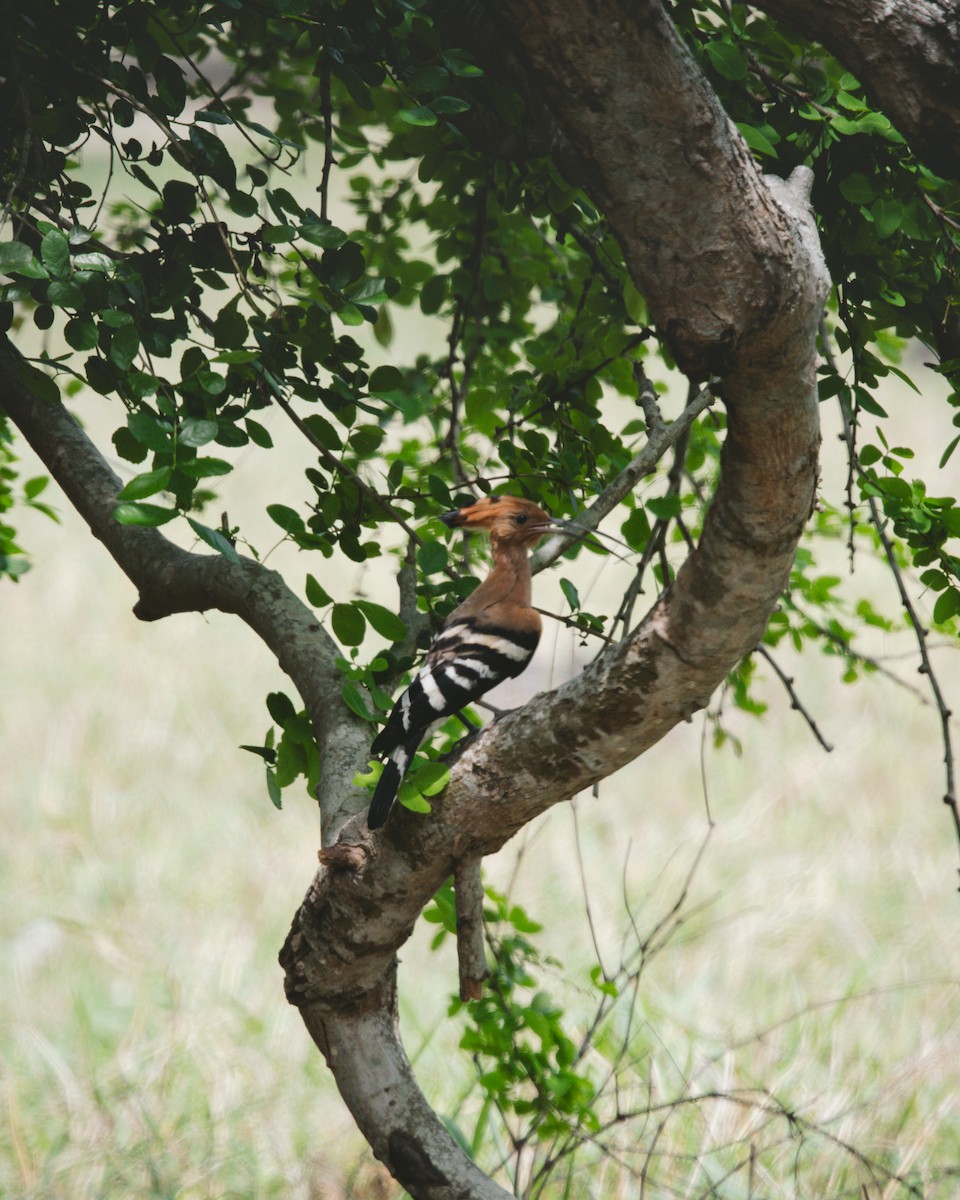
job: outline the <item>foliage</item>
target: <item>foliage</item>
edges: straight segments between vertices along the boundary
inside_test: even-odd
[[[91,389],[116,403],[112,451],[129,467],[115,519],[142,527],[188,522],[193,535],[227,558],[251,547],[243,528],[208,515],[244,447],[272,448],[263,413],[279,409],[315,451],[298,506],[269,502],[267,512],[282,535],[314,558],[305,593],[340,643],[343,703],[371,723],[389,709],[391,691],[443,617],[474,587],[470,565],[429,519],[463,495],[507,485],[562,517],[576,516],[629,464],[646,432],[633,365],[664,382],[672,370],[603,217],[546,156],[490,153],[489,121],[510,146],[524,146],[524,99],[502,80],[485,75],[479,59],[426,0],[264,0],[259,5],[38,0],[9,14],[9,69],[0,88],[7,133],[1,166],[7,200],[0,319],[17,343],[43,345],[23,369],[42,394],[66,393],[82,416]],[[747,6],[677,1],[671,9],[690,46],[763,169],[783,175],[802,162],[814,168],[816,209],[834,287],[824,328],[820,399],[841,405],[850,469],[844,495],[825,495],[763,648],[814,643],[839,660],[846,681],[878,665],[854,646],[860,628],[900,626],[905,618],[840,594],[838,575],[817,563],[837,541],[887,559],[921,644],[929,626],[951,635],[960,627],[960,504],[910,475],[915,449],[889,434],[877,385],[897,375],[904,340],[918,338],[937,357],[954,426],[960,427],[960,350],[955,339],[959,185],[928,170],[840,62]],[[532,982],[540,963],[527,918],[494,894],[496,985],[476,1007],[464,1047],[484,1063],[479,1083],[502,1110],[537,1120],[538,1137],[596,1128],[594,1093],[558,1010]],[[679,554],[697,537],[723,443],[724,419],[716,411],[697,421],[655,478],[625,498],[612,523],[631,565],[622,603],[614,612],[585,613],[575,583],[560,584],[582,637],[615,637],[632,626],[639,592],[668,584]],[[333,600],[321,583],[323,560],[366,562],[394,546],[381,530],[392,523],[416,572],[417,607],[402,616],[367,599]],[[273,727],[253,751],[263,759],[273,803],[297,779],[316,784],[317,754],[305,715],[281,692],[266,700]],[[42,509],[42,479],[18,485],[8,429],[0,424],[0,572],[17,579],[27,566],[9,521],[14,501]],[[404,800],[422,809],[446,779],[437,746],[426,748]],[[760,714],[754,658],[732,673],[728,693],[739,710]],[[909,565],[936,598],[926,623],[903,585]],[[944,443],[941,466],[955,453],[960,433]]]
[[[84,382],[122,406],[114,449],[140,471],[125,485],[118,520],[156,525],[204,508],[241,447],[272,440],[256,413],[280,404],[317,450],[318,463],[307,472],[304,512],[276,503],[267,509],[283,533],[305,550],[362,560],[383,552],[372,531],[386,520],[421,521],[468,486],[486,488],[507,479],[559,515],[575,513],[625,465],[646,425],[629,411],[635,392],[630,360],[653,353],[642,307],[602,219],[546,159],[499,161],[475,149],[456,122],[470,108],[496,107],[502,96],[421,4],[100,6],[90,1],[58,6],[55,39],[37,36],[43,22],[20,14],[14,53],[22,93],[6,96],[21,153],[7,161],[13,237],[0,251],[7,325],[33,319],[50,347],[39,356],[73,395]],[[849,360],[824,367],[823,398],[840,394],[856,427],[862,413],[884,417],[874,386],[897,367],[894,335],[940,342],[954,290],[956,184],[932,177],[837,62],[744,7],[678,4],[675,13],[727,107],[765,167],[785,173],[801,161],[814,165],[826,252],[836,285],[834,335]],[[902,477],[906,456],[867,444],[850,475],[863,496],[876,496],[938,592],[937,621],[946,626],[960,607],[955,556],[946,546],[959,530],[956,503]],[[634,553],[697,533],[698,500],[716,464],[722,421],[697,425],[681,463],[695,488],[628,499],[619,532]],[[464,594],[442,541],[415,533],[425,601],[441,616]],[[404,354],[394,335],[396,313],[414,307],[446,334],[442,353]],[[345,646],[361,645],[367,622],[353,603],[333,607],[333,628]],[[315,144],[322,153],[316,200],[296,186],[295,163]],[[124,185],[94,189],[88,162],[104,153]],[[606,418],[604,394],[627,398],[624,415]],[[671,571],[663,555],[652,564],[661,584]]]

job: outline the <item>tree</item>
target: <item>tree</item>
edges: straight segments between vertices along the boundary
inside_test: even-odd
[[[411,3],[111,4],[77,0],[17,12],[5,51],[7,241],[3,244],[2,503],[41,504],[42,480],[16,487],[11,428],[30,443],[137,591],[140,620],[214,608],[240,616],[278,657],[304,707],[276,693],[269,707],[278,730],[260,748],[272,797],[303,776],[323,813],[323,861],[282,952],[288,990],[372,1149],[413,1196],[504,1195],[450,1138],[421,1095],[396,1032],[396,954],[425,905],[456,876],[464,995],[475,995],[484,971],[478,862],[541,812],[611,774],[703,707],[725,682],[749,709],[752,662],[784,640],[826,645],[852,674],[871,666],[854,647],[854,623],[891,621],[869,605],[844,614],[815,563],[817,539],[848,539],[851,554],[879,554],[892,569],[942,721],[947,803],[958,830],[948,709],[925,646],[929,626],[953,635],[960,610],[960,508],[903,475],[910,447],[887,444],[875,385],[897,367],[901,338],[920,337],[953,387],[958,368],[955,298],[960,112],[947,84],[960,56],[960,30],[945,4],[805,5],[498,3],[487,6]],[[474,586],[430,518],[464,495],[506,484],[580,527],[538,551],[537,568],[584,551],[578,534],[612,519],[636,570],[617,612],[592,615],[566,580],[567,620],[600,646],[583,675],[498,722],[446,764],[453,733],[424,752],[400,813],[375,837],[364,826],[373,723],[443,615]],[[302,601],[245,541],[243,523],[207,516],[238,449],[272,444],[258,412],[279,407],[316,452],[299,509],[275,503],[268,511],[286,538],[332,564],[382,555],[384,526],[397,529],[397,612],[364,598],[340,599],[319,565]],[[850,469],[840,499],[818,496],[818,402],[837,400],[843,408]],[[86,388],[115,400],[119,420],[110,451],[132,466],[123,485],[60,398],[82,406]],[[443,349],[411,354],[394,332],[402,309],[415,308],[443,328]],[[686,406],[667,423],[650,379],[675,367],[690,382]],[[0,566],[16,580],[28,562],[3,523]],[[911,569],[937,597],[929,620],[912,594]],[[309,196],[287,177],[304,155],[311,169]],[[642,621],[634,613],[644,583],[659,594]],[[107,182],[91,184],[94,152],[108,160]],[[877,442],[862,441],[865,417],[879,419]],[[43,333],[44,350],[30,353],[30,326]],[[636,490],[665,461],[654,492]]]

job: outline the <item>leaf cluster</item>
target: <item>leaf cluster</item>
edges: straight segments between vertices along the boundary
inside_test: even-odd
[[[81,409],[90,389],[116,402],[113,448],[128,474],[115,514],[120,522],[151,526],[187,519],[195,537],[228,558],[251,546],[243,515],[218,523],[204,515],[244,450],[272,451],[276,413],[314,452],[297,499],[263,501],[282,536],[322,564],[412,552],[418,609],[402,622],[384,607],[343,595],[317,566],[307,590],[342,646],[343,702],[371,722],[386,710],[387,693],[446,614],[475,586],[475,560],[428,520],[462,498],[502,487],[533,498],[558,517],[578,515],[628,465],[647,433],[633,368],[641,360],[661,384],[673,369],[603,217],[554,160],[529,150],[536,113],[503,62],[492,71],[469,18],[457,26],[426,0],[286,0],[100,4],[93,0],[43,1],[11,14],[9,69],[0,88],[8,133],[4,170],[8,240],[0,244],[0,321],[16,340],[39,339],[34,385],[55,400],[59,384]],[[762,167],[785,176],[801,162],[813,168],[820,233],[835,286],[824,336],[821,400],[840,403],[851,435],[846,502],[827,496],[792,578],[809,620],[785,606],[767,638],[848,648],[864,613],[853,607],[835,629],[830,597],[818,592],[817,539],[881,549],[879,535],[860,536],[874,504],[934,595],[933,621],[954,632],[959,614],[957,502],[904,475],[912,448],[886,434],[878,385],[899,375],[903,340],[919,337],[939,360],[954,424],[960,424],[955,312],[959,185],[931,173],[841,62],[749,6],[679,0],[670,7],[684,38]],[[582,638],[615,637],[635,624],[640,594],[668,585],[679,558],[696,540],[718,467],[725,420],[717,413],[696,422],[658,474],[625,497],[611,521],[631,564],[619,607],[607,613],[586,611],[572,579],[560,586]],[[2,560],[9,575],[26,567],[6,515],[13,499],[10,450],[1,444]],[[742,669],[729,692],[737,708],[758,712],[753,671]],[[879,423],[873,441],[858,445],[865,418]],[[861,659],[842,651],[847,676]],[[948,462],[960,433],[943,447]]]

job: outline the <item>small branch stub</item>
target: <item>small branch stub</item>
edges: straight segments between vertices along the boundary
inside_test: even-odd
[[[332,870],[342,870],[358,872],[365,866],[368,858],[368,851],[362,845],[354,843],[338,843],[332,846],[318,850],[317,855],[320,864]]]
[[[459,861],[455,869],[454,881],[455,887],[458,959],[459,967],[460,995],[461,1001],[475,1000],[481,998],[483,981],[490,974],[486,962],[483,919],[483,903],[484,895],[481,874],[481,860],[478,856]]]

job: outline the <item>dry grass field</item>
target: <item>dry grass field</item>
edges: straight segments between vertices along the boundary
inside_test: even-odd
[[[34,571],[0,593],[0,821],[0,1105],[0,1195],[23,1200],[263,1200],[328,1200],[399,1195],[366,1152],[295,1012],[284,1003],[276,953],[316,864],[317,815],[304,793],[271,807],[256,760],[236,747],[260,738],[269,722],[262,697],[286,683],[249,631],[219,614],[180,616],[150,627],[132,618],[133,590],[64,505],[62,526],[24,517],[23,539],[37,555]],[[567,1006],[571,1029],[589,1009],[588,970],[595,960],[587,906],[605,963],[615,965],[626,925],[624,892],[645,928],[671,907],[708,833],[707,801],[714,826],[690,885],[686,921],[643,975],[637,1020],[645,1045],[641,1071],[654,1097],[694,1096],[662,1134],[648,1193],[609,1159],[573,1182],[570,1196],[854,1197],[875,1200],[912,1194],[869,1170],[857,1153],[915,1183],[914,1195],[943,1200],[960,1195],[960,958],[957,850],[945,809],[936,714],[887,681],[844,686],[834,663],[818,658],[786,666],[835,751],[826,756],[772,678],[766,719],[729,714],[745,753],[712,750],[697,719],[590,795],[557,809],[489,864],[489,875],[546,924],[542,948],[564,962],[546,980]],[[457,972],[449,945],[434,953],[423,925],[402,953],[401,985],[406,1042],[430,1097],[469,1126],[469,1064],[456,1055],[462,1020],[445,1016]],[[274,538],[257,508],[290,485],[299,451],[295,446],[264,482],[258,451],[243,461],[225,501],[263,551]],[[269,559],[294,581],[310,569],[339,597],[357,588],[389,599],[388,576],[333,575],[282,547]],[[532,687],[547,687],[571,667],[572,651],[548,635]],[[749,1104],[705,1098],[715,1093],[772,1098],[792,1116],[766,1123]],[[937,651],[944,685],[960,707],[956,653]],[[710,1174],[727,1161],[742,1163],[725,1182]],[[623,1131],[634,1152],[651,1129]],[[895,653],[909,648],[900,636],[877,646]],[[883,586],[866,571],[854,588]]]

